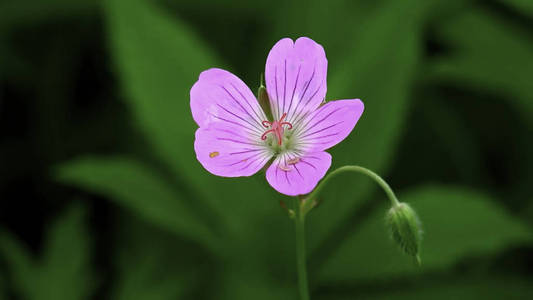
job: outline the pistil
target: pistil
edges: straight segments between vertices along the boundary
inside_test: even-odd
[[[265,131],[261,137],[262,140],[266,140],[267,136],[269,133],[273,133],[278,141],[278,145],[281,146],[283,137],[284,130],[283,126],[285,125],[288,126],[287,130],[291,130],[293,127],[291,123],[289,122],[284,121],[285,117],[286,117],[287,113],[283,113],[282,117],[277,121],[269,122],[271,121],[262,121],[262,125],[266,128],[270,128],[269,130]]]

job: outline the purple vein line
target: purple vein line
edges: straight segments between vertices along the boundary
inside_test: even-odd
[[[230,83],[233,88],[237,91],[244,100],[250,107],[251,109],[257,117],[256,122],[258,122],[262,120],[263,118],[258,114],[254,108],[249,102],[247,98],[242,94],[240,90],[236,89],[238,88],[234,86],[233,83]],[[260,123],[259,125],[261,125]]]
[[[312,99],[313,99],[320,89],[322,87],[323,83],[324,82],[321,82],[317,89],[308,99],[306,103],[306,106],[311,100]]]
[[[257,127],[256,127],[251,123],[247,120],[228,110],[219,104],[217,102],[217,106],[218,106],[228,113],[241,120],[247,123],[253,127],[251,128],[255,128],[255,131],[261,133],[261,130],[258,131]]]
[[[312,164],[306,161],[302,160],[300,160],[301,162],[306,164],[310,166],[314,169],[317,170],[317,168]]]
[[[233,121],[222,118],[211,113],[210,113],[212,116],[220,120],[237,125],[242,127],[249,131],[250,134],[258,134],[257,129],[253,127],[252,128],[248,128],[248,127],[240,123]],[[261,132],[258,133],[261,134]]]
[[[287,77],[286,62],[286,58],[284,61],[284,84],[283,105],[283,109],[282,114],[286,112],[285,110],[286,96],[286,89]]]
[[[305,107],[305,106],[299,111],[301,112],[297,112],[297,110],[300,105],[300,103],[302,103],[305,97],[306,91],[307,93],[308,88],[313,80],[315,76],[316,68],[316,63],[315,63],[311,77],[307,83],[307,84],[304,89],[303,93],[300,97],[300,101],[298,101],[298,103],[294,111],[295,113],[295,115],[299,115],[303,110]]]
[[[319,133],[336,126],[344,122],[343,120],[332,125],[322,128],[311,133],[306,134],[300,137],[303,138],[314,135],[315,134]]]
[[[278,120],[280,116],[279,113],[279,101],[278,88],[277,71],[277,63],[275,66],[275,81],[276,99],[276,111],[275,113]]]
[[[251,145],[256,146],[260,146],[260,145],[252,143],[240,141],[234,139],[226,138],[217,138],[217,140],[231,141],[232,142],[240,144]]]
[[[331,112],[323,118],[318,121],[315,123],[310,127],[306,128],[313,119],[314,121],[314,118],[310,118],[310,119],[306,124],[302,126],[302,131],[305,130],[306,132],[310,130],[320,123],[327,119],[328,118],[333,114],[338,111],[342,109],[342,107],[340,107]]]
[[[291,117],[291,113],[290,113],[293,102],[294,97],[296,88],[297,88],[299,78],[301,67],[301,65],[299,65],[298,70],[297,76],[295,82],[293,90],[289,107],[287,111],[288,117],[289,118]]]
[[[293,164],[293,166],[296,170],[301,178],[304,179],[303,175],[302,175],[297,166],[297,163]],[[293,159],[297,158],[297,156],[295,155],[292,157],[290,158]]]
[[[288,184],[291,185],[290,181],[288,177],[288,171],[285,171],[284,169],[285,176]],[[285,155],[284,160],[285,168],[287,165],[287,160]]]
[[[240,134],[227,129],[215,128],[212,129],[218,131],[222,132],[227,133],[234,136],[234,137],[238,137],[244,140],[250,139],[248,138],[250,137],[246,137],[241,135]]]
[[[224,86],[221,86],[226,92],[241,108],[250,118],[256,121],[256,122],[259,126],[259,130],[261,131],[261,124],[253,117],[251,115],[242,105]],[[227,112],[227,110],[217,103],[217,105],[226,110]],[[257,128],[256,126],[251,124],[252,126]]]
[[[242,151],[229,153],[229,155],[242,154],[253,152],[259,151],[263,151],[265,149],[250,149],[248,150]]]

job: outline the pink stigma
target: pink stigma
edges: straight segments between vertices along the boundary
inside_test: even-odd
[[[272,121],[274,122],[266,121],[262,121],[262,125],[266,128],[270,128],[269,130],[265,131],[261,137],[262,140],[266,140],[267,136],[267,134],[272,133],[274,134],[278,142],[278,145],[282,146],[282,138],[284,130],[283,125],[287,125],[289,130],[293,128],[292,124],[288,122],[284,122],[285,116],[286,118],[287,113],[283,113],[283,114],[279,121]]]

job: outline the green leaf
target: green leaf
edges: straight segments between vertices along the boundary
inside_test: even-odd
[[[526,29],[517,27],[507,21],[496,18],[481,10],[469,10],[452,19],[439,30],[439,34],[452,46],[453,52],[448,56],[438,58],[430,68],[429,73],[431,79],[437,81],[450,81],[457,84],[495,93],[502,97],[515,106],[517,111],[523,114],[525,121],[532,121],[533,109],[531,77],[533,79],[533,44]]]
[[[105,6],[112,53],[126,94],[125,99],[131,108],[141,129],[153,146],[155,151],[179,178],[181,184],[189,187],[194,198],[202,205],[208,204],[222,220],[222,226],[232,234],[241,236],[250,231],[246,225],[249,220],[258,217],[253,213],[268,204],[275,208],[277,203],[263,177],[260,181],[248,178],[219,178],[209,173],[198,163],[193,149],[194,133],[197,128],[190,111],[189,91],[201,72],[206,69],[220,66],[206,47],[191,31],[186,25],[177,19],[165,14],[148,1],[138,0],[109,0]]]
[[[8,299],[7,298],[7,294],[6,289],[4,285],[5,281],[4,277],[0,275],[0,300]]]
[[[533,242],[533,231],[519,220],[511,216],[490,197],[481,193],[467,189],[441,186],[425,186],[400,194],[399,200],[411,204],[420,217],[424,231],[421,250],[421,267],[417,268],[410,259],[399,251],[389,238],[383,218],[387,208],[381,205],[360,228],[354,228],[354,233],[328,260],[318,275],[319,280],[324,281],[352,280],[401,277],[425,271],[442,270],[469,256],[480,255],[492,255],[510,246]]]
[[[41,259],[32,259],[28,254],[26,249],[15,239],[4,233],[0,235],[0,249],[7,260],[15,285],[16,292],[28,299],[45,299],[56,300],[89,299],[95,287],[95,282],[90,260],[91,243],[88,238],[89,234],[85,224],[85,208],[76,202],[64,212],[47,232],[43,253]]]
[[[329,294],[324,295],[317,299],[335,299],[339,300],[348,299],[410,299],[433,299],[437,300],[462,299],[531,299],[533,296],[533,287],[530,281],[524,278],[516,277],[491,277],[483,276],[475,278],[464,278],[464,275],[456,278],[450,279],[440,279],[433,282],[422,281],[418,281],[412,284],[397,285],[390,287],[385,286],[378,291],[372,293],[358,294],[356,290],[352,293],[344,292],[342,296],[337,295],[333,296]]]
[[[196,255],[188,253],[187,245],[174,237],[169,232],[159,230],[155,227],[127,215],[119,219],[119,224],[117,237],[114,241],[116,251],[113,263],[116,271],[116,283],[113,287],[111,299],[124,300],[139,300],[150,299],[156,300],[187,299],[185,295],[190,289],[195,287],[195,283],[200,281],[199,272],[202,268]]]
[[[417,102],[418,108],[418,112],[423,112],[421,115],[422,122],[427,129],[426,135],[438,141],[433,147],[433,149],[441,147],[449,159],[443,158],[442,163],[446,164],[451,163],[451,165],[458,173],[457,181],[472,183],[472,180],[481,181],[489,175],[486,169],[487,165],[482,160],[482,147],[478,143],[473,128],[469,124],[470,120],[461,117],[456,111],[456,107],[449,105],[449,99],[437,90],[428,88],[426,91],[419,94],[422,99],[433,99],[430,101],[423,101]],[[421,139],[420,134],[411,136],[411,141],[415,143]],[[424,147],[419,153],[431,151]],[[404,141],[408,146],[414,143]],[[438,154],[432,153],[431,156],[441,156]],[[410,157],[418,156],[413,152]],[[407,161],[404,163],[408,164],[411,162]],[[400,166],[396,168],[403,170]]]
[[[255,299],[259,300],[282,299],[298,299],[296,280],[282,284],[278,281],[267,277],[266,274],[256,270],[249,270],[245,271],[241,270],[241,266],[234,266],[233,268],[228,268],[224,274],[217,291],[212,299],[222,299],[226,300],[241,299]]]
[[[365,24],[379,6],[376,2],[362,1],[330,1],[324,10],[324,2],[320,0],[298,0],[294,1],[283,1],[276,6],[279,10],[275,13],[268,15],[273,28],[271,39],[274,42],[286,36],[296,39],[301,36],[308,36],[324,47],[329,62],[328,69],[330,74],[334,73],[345,66],[337,65],[347,57],[351,56],[353,44],[352,40],[357,37],[364,28],[361,24]],[[327,20],[327,22],[320,22],[315,20]],[[335,34],[332,34],[332,30],[335,30]]]
[[[154,257],[150,257],[140,260],[137,264],[134,259],[130,261],[129,268],[121,272],[122,277],[117,283],[117,290],[112,299],[123,300],[141,300],[145,299],[158,300],[182,299],[182,296],[186,287],[186,281],[183,274],[165,275],[157,274],[164,262],[156,261]]]
[[[85,220],[86,212],[84,206],[80,205],[76,203],[65,212],[53,226],[46,237],[45,250],[41,259],[40,270],[41,278],[39,292],[31,299],[36,299],[37,295],[42,299],[85,299],[89,298],[91,291],[94,287],[93,275],[88,270],[91,266],[90,258],[91,252],[91,243],[88,238],[90,234],[86,227]]]
[[[50,0],[46,1],[36,0],[21,0],[17,1],[3,1],[0,5],[0,33],[8,31],[18,26],[32,24],[62,17],[72,18],[74,16],[82,16],[96,12],[99,5],[98,1],[90,0]]]
[[[527,14],[531,17],[533,18],[533,2],[528,0],[500,0],[501,3],[502,1],[504,5],[512,6],[513,7],[519,12]]]
[[[201,175],[199,164],[190,163],[195,156],[192,147],[196,125],[193,121],[189,106],[189,90],[202,70],[217,66],[216,61],[205,45],[195,36],[187,26],[156,8],[150,1],[140,0],[112,0],[106,2],[105,8],[112,52],[126,97],[125,99],[132,109],[140,127],[164,161],[176,170],[191,171],[185,179],[192,181]]]
[[[19,291],[25,291],[32,282],[36,282],[38,279],[35,271],[36,267],[30,254],[24,245],[14,236],[9,233],[2,230],[0,233],[0,253],[7,264],[12,275],[15,289]]]
[[[196,215],[187,204],[188,199],[179,196],[170,184],[154,170],[144,164],[128,158],[121,157],[97,158],[85,157],[60,166],[57,177],[63,182],[106,196],[145,219],[178,235],[187,237],[193,240],[201,242],[208,246],[212,246],[215,239],[212,232],[207,226],[208,222],[202,221],[201,217]]]
[[[203,252],[182,241],[175,240],[166,232],[137,221],[133,218],[126,216],[125,221],[120,223],[117,244],[117,263],[118,283],[113,293],[113,299],[135,300],[147,299],[227,299],[294,299],[296,290],[292,282],[283,282],[284,278],[279,278],[272,274],[276,266],[282,262],[288,256],[291,263],[293,255],[281,252],[275,262],[270,261],[271,265],[258,264],[257,257],[261,256],[266,257],[268,252],[278,253],[281,249],[268,247],[274,245],[277,237],[270,236],[249,240],[241,241],[236,250],[226,261],[214,261]],[[293,272],[293,263],[288,268]],[[257,230],[259,226],[249,225]],[[289,222],[284,226],[278,226],[286,229]]]

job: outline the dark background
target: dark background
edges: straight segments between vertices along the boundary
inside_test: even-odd
[[[391,242],[383,221],[387,199],[371,180],[348,174],[328,186],[321,197],[322,204],[307,216],[308,262],[312,299],[533,299],[533,128],[533,2],[528,0],[496,1],[441,0],[419,1],[253,1],[47,0],[0,1],[0,299],[297,299],[293,224],[278,202],[292,200],[271,190],[261,173],[249,178],[223,179],[207,173],[196,160],[192,145],[196,128],[189,110],[189,90],[200,72],[210,67],[222,67],[241,77],[255,92],[269,49],[282,37],[308,36],[324,46],[329,63],[327,99],[362,98],[366,110],[351,136],[331,150],[334,168],[348,164],[361,164],[383,175],[401,199],[416,208],[425,227],[419,268]]]

